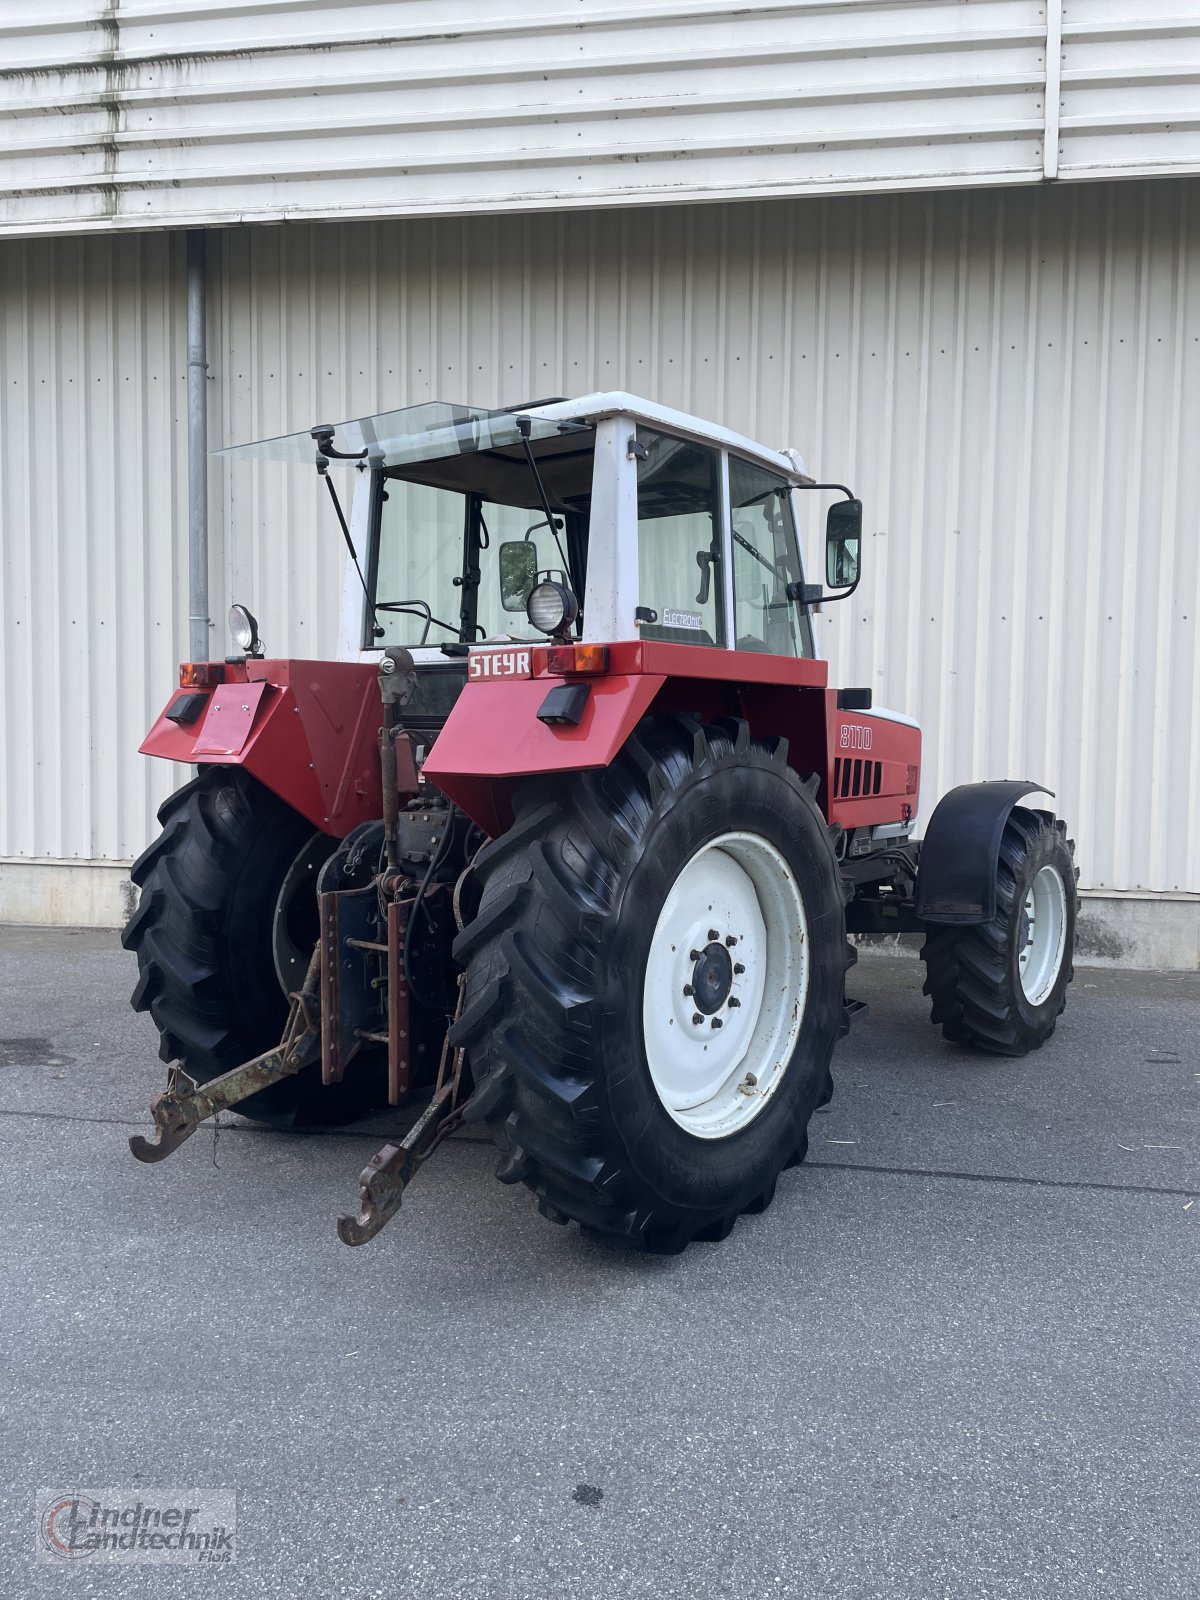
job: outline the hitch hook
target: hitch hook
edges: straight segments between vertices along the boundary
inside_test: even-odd
[[[436,1086],[431,1101],[399,1144],[385,1144],[364,1168],[359,1179],[360,1188],[358,1213],[339,1216],[336,1229],[343,1244],[359,1246],[374,1238],[401,1206],[404,1190],[433,1150],[462,1122],[463,1108],[459,1106],[465,1051],[461,1046],[450,1051],[450,1030],[461,1015],[465,993],[465,974],[459,974],[458,997],[454,1016],[444,1038]]]
[[[319,963],[319,951],[314,953],[303,990],[292,996],[288,1020],[280,1045],[199,1087],[177,1063],[169,1068],[167,1087],[152,1100],[150,1110],[155,1129],[152,1139],[136,1133],[128,1139],[130,1151],[142,1163],[157,1163],[173,1152],[208,1118],[268,1086],[300,1071],[312,1057],[312,1046],[319,1046],[319,1035],[310,1020],[305,1004]]]

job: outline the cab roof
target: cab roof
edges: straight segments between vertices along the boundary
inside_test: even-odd
[[[808,475],[801,456],[794,450],[773,449],[736,432],[696,416],[623,391],[607,391],[525,407],[511,408],[514,415],[524,415],[549,421],[577,420],[595,423],[616,415],[626,415],[652,426],[688,436],[763,462],[790,479],[804,480]]]
[[[238,458],[312,463],[318,451],[317,434],[322,436],[321,448],[337,459],[362,459],[370,466],[393,467],[511,446],[519,440],[516,418],[529,418],[531,441],[560,436],[560,424],[571,422],[592,425],[617,415],[760,461],[788,479],[803,480],[807,473],[797,452],[773,450],[738,433],[692,415],[622,391],[609,391],[520,405],[486,409],[434,400],[388,412],[222,449],[214,454]]]

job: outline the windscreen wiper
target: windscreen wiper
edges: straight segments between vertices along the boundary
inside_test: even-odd
[[[379,602],[375,609],[380,611],[422,616],[425,620],[425,626],[418,647],[423,647],[426,643],[431,625],[436,625],[457,636],[461,630],[456,626],[444,621],[433,614],[427,602],[417,599]]]
[[[734,542],[746,550],[778,580],[779,574],[777,567],[767,560],[755,546],[735,529],[731,529]]]

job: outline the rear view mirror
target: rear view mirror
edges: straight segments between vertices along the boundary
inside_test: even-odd
[[[855,498],[840,501],[832,505],[828,511],[826,530],[826,574],[829,587],[837,589],[848,589],[857,584],[859,576],[862,512],[862,502]]]
[[[502,606],[505,612],[525,613],[529,595],[537,581],[538,561],[536,545],[528,541],[503,542],[499,548],[499,569]]]

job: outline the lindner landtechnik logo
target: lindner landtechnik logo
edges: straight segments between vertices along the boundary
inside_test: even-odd
[[[90,1560],[94,1562],[179,1562],[211,1565],[228,1563],[235,1559],[236,1495],[232,1490],[91,1489],[40,1491],[37,1498],[38,1558],[48,1560]]]

